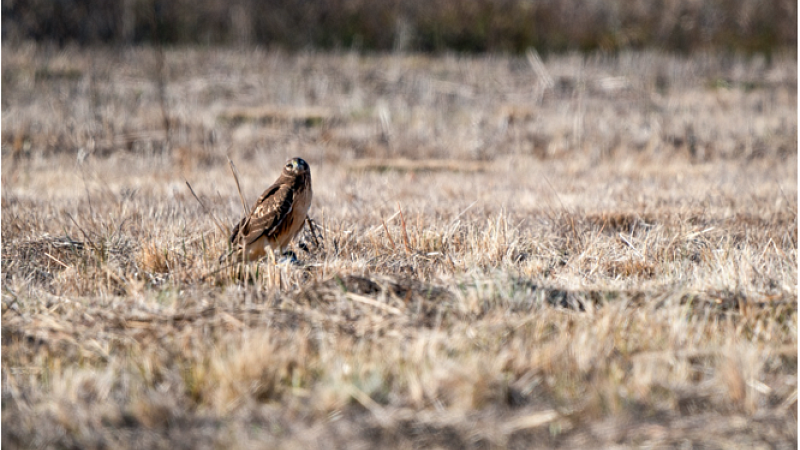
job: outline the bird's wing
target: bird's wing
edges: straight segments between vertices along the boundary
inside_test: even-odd
[[[231,237],[231,243],[241,242],[246,245],[250,245],[262,236],[271,234],[285,219],[292,211],[294,193],[289,184],[275,184],[266,190],[258,199],[251,212],[234,227]]]

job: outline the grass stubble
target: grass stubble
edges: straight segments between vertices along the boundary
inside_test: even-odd
[[[2,443],[9,448],[446,448],[616,447],[795,448],[797,441],[797,173],[796,66],[793,58],[751,59],[706,55],[682,58],[644,52],[602,56],[553,56],[540,66],[529,58],[285,53],[215,49],[167,50],[163,84],[154,79],[156,60],[146,49],[80,51],[23,46],[3,49],[2,200]],[[248,202],[275,178],[284,159],[297,154],[311,163],[317,242],[307,230],[294,247],[303,265],[275,267],[265,262],[221,268],[216,259],[225,249],[223,224],[237,220],[242,208],[225,158],[235,160]],[[185,188],[188,180],[206,208]]]

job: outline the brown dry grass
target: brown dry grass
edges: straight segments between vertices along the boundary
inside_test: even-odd
[[[33,46],[3,49],[2,218],[2,444],[11,448],[469,448],[694,446],[712,448],[795,447],[797,440],[797,185],[796,62],[791,58],[741,60],[696,56],[690,60],[649,53],[627,53],[612,57],[555,56],[533,71],[528,59],[491,56],[477,58],[290,54],[213,49],[168,51],[162,79],[154,55],[146,49],[54,52]],[[276,268],[263,261],[237,269],[217,266],[225,237],[212,217],[231,225],[242,209],[225,157],[235,160],[249,201],[274,179],[284,158],[300,154],[311,163],[315,193],[311,214],[320,227],[318,245],[307,232],[296,250],[304,265]],[[257,112],[255,120],[227,120],[226,111]],[[300,111],[324,111],[324,117],[298,121]],[[208,209],[201,207],[183,183],[188,179]]]

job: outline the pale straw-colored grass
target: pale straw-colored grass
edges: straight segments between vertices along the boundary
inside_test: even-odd
[[[797,171],[796,66],[793,58],[776,55],[771,61],[702,55],[681,58],[649,53],[625,53],[615,56],[554,56],[543,62],[555,85],[544,88],[525,58],[326,55],[215,49],[167,50],[165,129],[149,49],[79,51],[3,47],[2,230],[2,440],[10,448],[481,448],[691,446],[716,448],[793,447],[797,440]],[[220,267],[218,257],[226,248],[224,226],[238,220],[242,207],[226,158],[236,162],[244,196],[251,201],[276,178],[282,160],[298,154],[311,164],[317,241],[306,231],[293,248],[303,265],[275,267],[264,261],[240,267]],[[71,76],[34,79],[37,67],[65,69]],[[227,118],[229,111],[259,113],[254,117]],[[189,181],[205,208],[194,197],[184,182]]]

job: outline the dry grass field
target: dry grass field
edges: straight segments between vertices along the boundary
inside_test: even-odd
[[[323,448],[795,448],[797,444],[797,68],[794,54],[748,59],[710,54],[678,57],[648,52],[538,57],[322,54],[223,49],[62,49],[27,45],[2,48],[2,443],[5,448],[162,448],[166,449]],[[237,267],[219,266],[227,231],[243,212],[228,157],[235,163],[244,196],[250,204],[277,176],[285,158],[301,155],[311,166],[315,197],[309,214],[317,224],[294,243],[299,264],[274,266],[268,260]]]

